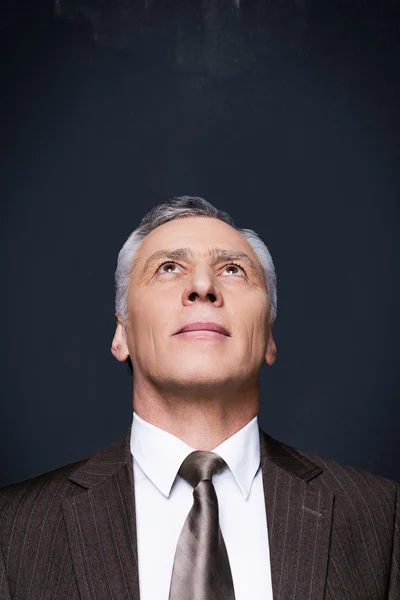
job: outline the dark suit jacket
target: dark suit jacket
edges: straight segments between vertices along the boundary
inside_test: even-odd
[[[400,485],[386,479],[306,453],[299,452],[275,440],[260,430],[261,459],[270,547],[273,594],[274,600],[400,600]],[[125,437],[119,442],[88,458],[16,484],[0,489],[0,600],[108,600],[139,599],[138,566],[133,473],[129,429]]]

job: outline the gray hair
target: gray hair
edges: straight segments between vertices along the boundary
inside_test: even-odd
[[[252,229],[241,229],[236,227],[232,218],[228,213],[219,210],[206,200],[200,197],[182,196],[171,198],[164,203],[155,207],[146,214],[139,225],[130,235],[120,250],[115,275],[116,290],[115,305],[116,311],[126,324],[128,315],[127,306],[130,275],[134,264],[135,255],[143,239],[152,231],[163,224],[176,219],[195,216],[216,218],[226,223],[238,231],[248,242],[253,249],[263,269],[266,285],[271,307],[270,314],[271,324],[275,321],[277,313],[277,286],[275,270],[272,258],[267,247],[258,235]]]

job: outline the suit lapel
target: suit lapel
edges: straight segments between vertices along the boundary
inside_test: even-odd
[[[318,482],[318,476],[323,470],[291,448],[273,439],[260,429],[260,449],[270,551],[271,574],[274,600],[323,600],[325,593],[326,576],[332,515],[333,495]]]
[[[63,511],[75,573],[81,600],[139,600],[138,562],[134,486],[129,426],[127,433],[121,441],[96,454],[81,465],[69,478],[76,486],[75,492],[63,501]],[[273,439],[260,429],[260,451],[269,541],[273,596],[274,600],[323,600],[325,593],[326,574],[331,526],[333,495],[317,481],[322,470],[295,450]]]
[[[63,511],[77,583],[82,600],[120,600],[124,599],[139,600],[138,566],[134,490],[132,458],[130,451],[130,427],[128,434],[119,442],[90,458],[70,476],[70,480],[77,486],[75,493],[63,501]]]

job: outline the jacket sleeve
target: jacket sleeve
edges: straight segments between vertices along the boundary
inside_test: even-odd
[[[1,546],[0,549],[0,600],[12,600],[10,589],[5,567],[5,563],[4,561]]]
[[[400,484],[396,484],[396,501],[395,514],[394,527],[392,551],[390,576],[388,591],[388,600],[399,600],[400,596]]]

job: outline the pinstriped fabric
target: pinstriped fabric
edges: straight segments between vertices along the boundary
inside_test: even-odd
[[[61,468],[43,476],[4,488],[0,496],[0,505],[6,505],[0,512],[0,520],[1,542],[5,568],[7,569],[9,589],[13,600],[30,600],[73,597],[71,585],[74,581],[71,559],[60,507],[61,499],[72,492],[72,488],[68,483],[67,476],[76,465]],[[3,588],[0,586],[0,598],[3,598]],[[6,503],[7,498],[12,498],[12,502]],[[62,552],[53,550],[63,547]]]
[[[0,562],[0,578],[3,567],[8,576],[0,580],[0,598],[6,597],[8,587],[12,600],[65,600],[81,598],[68,536],[65,517],[63,513],[63,504],[79,496],[85,491],[82,480],[89,485],[99,485],[113,477],[114,473],[126,465],[126,456],[127,442],[125,438],[89,459],[83,460],[31,479],[0,489],[0,542],[3,558]],[[124,508],[120,513],[125,520],[123,527],[133,544],[135,531],[131,529],[128,517],[128,509],[119,489],[120,484],[117,482],[111,496]],[[127,489],[127,494],[133,487],[133,475],[131,481],[122,483]],[[67,478],[73,473],[77,474],[77,482],[73,483]],[[112,511],[116,509],[111,501],[109,520],[113,521]],[[93,509],[97,514],[97,506]]]
[[[400,520],[399,499],[399,484],[352,467],[346,467],[309,453],[300,453],[260,432],[260,436],[263,465],[263,477],[271,558],[271,566],[274,600],[289,599],[362,600],[400,600],[399,558],[400,548],[399,524]],[[294,480],[291,462],[298,458],[296,469],[298,478]]]
[[[312,462],[299,458],[296,471],[302,477],[294,477],[287,469],[294,456],[280,447],[270,438],[261,436],[261,457],[270,549],[271,572],[274,600],[303,599],[322,600],[324,596],[328,553],[330,535],[333,494],[313,485],[312,479],[320,472]]]
[[[0,549],[0,598],[3,600],[11,600],[11,593],[6,572],[5,562],[2,553],[1,546]]]
[[[270,559],[274,600],[400,600],[400,485],[352,467],[345,467],[309,453],[299,452],[273,439],[260,430],[261,463],[270,549]],[[91,457],[0,490],[0,600],[84,600],[139,599],[138,565],[133,475],[129,428],[123,439]],[[251,551],[243,540],[244,552]]]
[[[400,597],[400,525],[400,485],[397,490],[396,511],[397,517],[394,524],[394,531],[391,560],[390,571],[390,576],[388,590],[388,600],[395,600]]]
[[[398,495],[400,486],[385,479],[352,467],[346,467],[311,454],[307,454],[314,462],[321,465],[324,471],[318,482],[327,489],[335,489],[335,499],[332,522],[332,531],[329,552],[326,600],[332,600],[336,598],[352,600],[374,600],[382,598],[393,600],[400,598],[400,580],[398,566],[400,547],[398,530],[400,515]]]
[[[64,515],[81,597],[94,600],[111,599],[120,600],[138,598],[139,594],[138,583],[138,570],[136,540],[136,528],[134,518],[134,508],[132,472],[126,465],[100,486],[96,486],[87,493],[72,497],[63,503]]]

